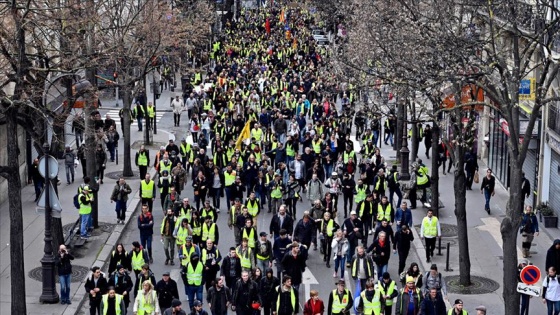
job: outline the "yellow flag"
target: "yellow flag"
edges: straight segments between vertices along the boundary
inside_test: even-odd
[[[250,124],[251,120],[248,120],[241,132],[239,137],[236,142],[236,149],[241,149],[241,145],[244,140],[249,139],[250,139]]]

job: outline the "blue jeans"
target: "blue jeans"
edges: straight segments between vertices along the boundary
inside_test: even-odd
[[[530,296],[525,294],[520,294],[521,302],[521,304],[520,315],[527,315],[529,307],[529,302]]]
[[[143,116],[142,118],[138,117],[137,119],[138,125],[138,130],[141,131],[143,130],[143,124],[142,126]]]
[[[108,142],[107,144],[107,148],[110,153],[110,160],[113,161],[115,160],[115,151],[117,143],[113,142]]]
[[[89,222],[91,217],[91,213],[89,214],[81,214],[81,218],[80,233],[81,237],[87,237],[87,233],[88,225]]]
[[[388,265],[377,265],[377,270],[378,278],[381,278],[383,274],[383,273],[387,272],[388,268]]]
[[[403,197],[400,187],[397,187],[393,189],[389,188],[389,203],[393,205],[396,208],[400,207]],[[398,198],[398,200],[396,204],[393,204],[393,198],[394,194],[396,194]]]
[[[546,301],[547,307],[547,314],[550,315],[558,315],[560,312],[560,301],[551,301],[547,299]]]
[[[483,188],[485,200],[485,209],[490,209],[490,204],[491,194],[489,190],[485,188],[484,190]]]
[[[66,173],[66,177],[68,185],[69,184],[72,182],[74,182],[74,168],[75,168],[73,164],[71,165],[65,165]]]
[[[188,297],[190,309],[192,309],[194,303],[195,297],[196,295],[196,300],[198,300],[202,302],[203,294],[203,285],[197,286],[189,285],[185,285],[185,292]]]
[[[34,185],[35,192],[37,200],[39,198],[41,193],[44,186],[44,182],[41,178],[41,180],[35,180],[33,181]]]
[[[149,253],[151,252],[152,244],[152,235],[144,235],[146,236],[140,235],[140,240],[142,247],[146,249],[148,252]]]
[[[378,142],[379,136],[379,131],[373,131],[373,143],[376,147]]]
[[[61,302],[66,302],[70,301],[69,295],[70,293],[71,273],[67,275],[59,275],[59,279],[60,285],[61,294],[60,296]]]
[[[384,142],[387,142],[388,140],[390,141],[390,145],[393,146],[393,134],[391,133],[387,133],[385,134],[385,138]]]
[[[346,256],[336,256],[335,259],[335,272],[338,273],[338,270],[340,266],[341,274],[341,279],[344,278],[344,274],[346,266],[345,267],[346,261]]]
[[[284,144],[286,141],[286,133],[281,133],[283,134],[277,134],[277,140],[282,143]]]
[[[115,210],[117,214],[117,219],[119,220],[123,220],[124,222],[126,210],[126,201],[121,200],[117,200]]]

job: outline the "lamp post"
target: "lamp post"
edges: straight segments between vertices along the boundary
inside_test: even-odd
[[[409,170],[409,157],[410,151],[408,148],[407,138],[407,134],[406,130],[407,128],[406,101],[399,106],[401,106],[400,110],[402,114],[402,120],[401,139],[402,139],[400,152],[401,156],[401,167],[400,174],[401,180],[410,180],[411,176]]]
[[[154,68],[153,73],[152,79],[153,89],[153,97],[154,113],[158,112],[157,111],[157,101],[156,103],[157,98],[156,94],[158,93],[158,88],[157,83],[155,79],[155,72],[156,70]],[[157,128],[156,124],[157,122],[156,115],[154,115],[153,128],[153,134],[157,134]]]
[[[45,221],[44,244],[44,255],[41,260],[42,268],[42,293],[40,297],[40,302],[45,303],[59,303],[59,296],[56,291],[55,280],[55,261],[53,253],[52,235],[51,231],[52,219],[52,209],[50,203],[50,185],[51,187],[49,168],[49,162],[47,157],[45,160],[45,183],[44,187],[45,201]],[[43,147],[46,157],[50,151],[50,147],[48,143],[44,143]]]

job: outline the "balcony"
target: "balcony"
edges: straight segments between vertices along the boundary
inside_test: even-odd
[[[535,30],[536,11],[536,7],[523,1],[517,1],[517,13],[515,19],[519,28],[528,31]],[[478,0],[478,11],[484,15],[488,14],[489,4],[495,18],[496,18],[507,24],[513,23],[513,18],[506,3],[499,1]]]
[[[560,110],[557,105],[551,105],[549,106],[548,119],[548,129],[549,129],[560,135]]]

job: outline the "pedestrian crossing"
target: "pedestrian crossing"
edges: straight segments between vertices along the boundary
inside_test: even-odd
[[[115,120],[116,125],[119,125],[120,127],[121,122],[119,116],[119,109],[113,109],[109,111],[105,114],[111,115],[109,116],[114,120]],[[158,124],[165,113],[166,112],[156,112],[155,116],[156,122]],[[137,126],[138,125],[138,121],[135,119],[133,119],[132,124],[133,126]],[[104,116],[101,118],[105,118]]]

